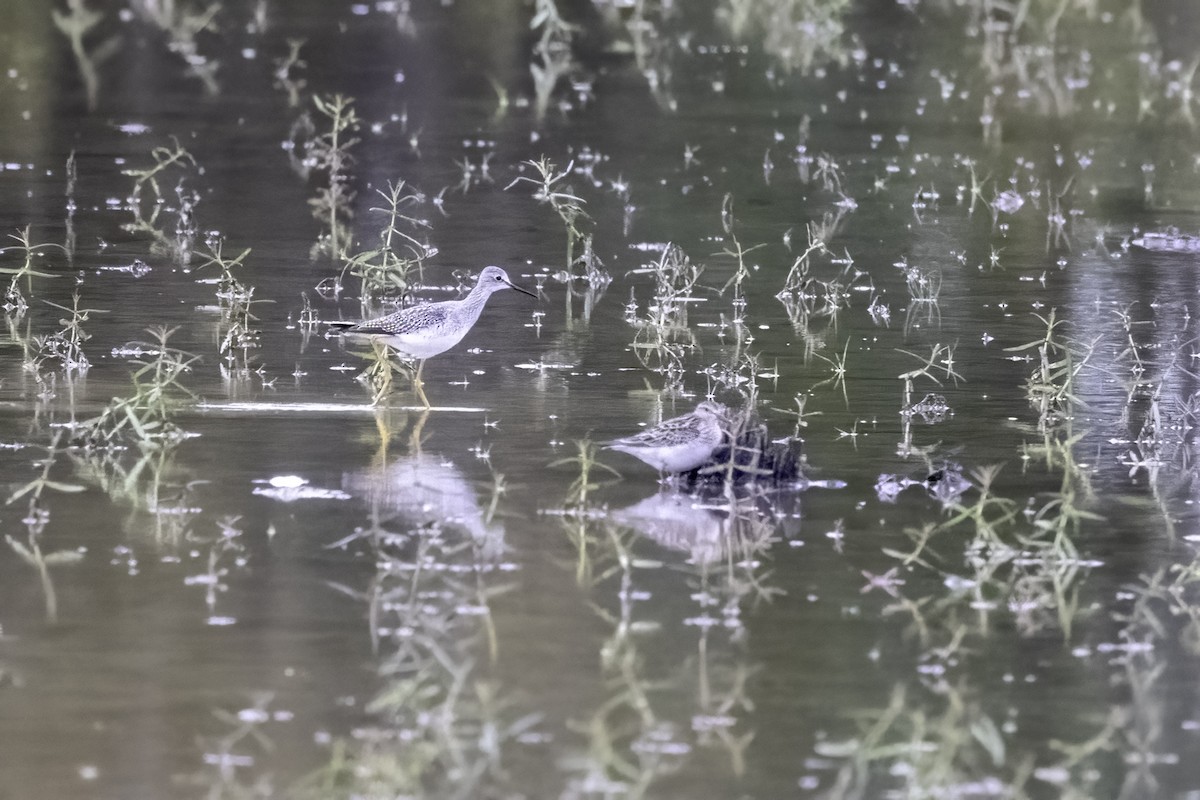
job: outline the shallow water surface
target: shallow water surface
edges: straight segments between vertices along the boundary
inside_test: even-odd
[[[1197,165],[1189,8],[1078,2],[1064,16],[1036,1],[1015,17],[991,3],[646,2],[165,4],[132,0],[103,7],[10,2],[0,89],[0,219],[14,237],[0,256],[6,325],[0,375],[0,470],[6,489],[0,576],[0,798],[260,797],[661,798],[1196,797],[1199,725],[1200,571],[1195,505]],[[708,471],[661,484],[655,470],[602,444],[687,412],[707,397],[729,406],[732,433],[758,430],[801,463],[724,482],[719,453]],[[424,364],[425,410],[412,393],[411,366],[368,343],[331,335],[328,324],[461,297],[488,263],[539,297],[498,291],[462,344]]]

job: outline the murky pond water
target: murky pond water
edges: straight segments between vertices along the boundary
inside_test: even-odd
[[[8,3],[0,87],[0,222],[12,236],[1,256],[6,326],[0,381],[0,469],[6,489],[0,562],[0,797],[913,797],[1195,797],[1200,791],[1200,599],[1195,452],[1200,166],[1195,143],[1195,18],[1187,4],[983,3],[706,2],[485,3],[131,2]],[[497,291],[461,344],[423,364],[427,411],[414,393],[413,366],[371,339],[335,336],[331,325],[463,296],[488,263],[539,297]],[[706,470],[661,484],[656,469],[602,444],[690,412],[706,397],[729,408]]]

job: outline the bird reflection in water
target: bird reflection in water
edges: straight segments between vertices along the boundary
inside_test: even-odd
[[[476,488],[452,462],[437,455],[421,453],[397,458],[381,467],[344,474],[342,488],[367,502],[378,517],[401,520],[406,531],[437,526],[446,531],[465,533],[478,550],[478,557],[485,562],[498,560],[504,552],[505,532],[503,525],[492,518],[491,509],[483,504]]]
[[[705,565],[766,547],[781,533],[790,536],[790,524],[798,520],[799,514],[784,513],[777,499],[773,500],[764,495],[742,497],[732,504],[708,505],[700,498],[677,493],[656,493],[632,505],[611,512],[612,519],[664,547],[689,554],[691,561],[698,565]]]

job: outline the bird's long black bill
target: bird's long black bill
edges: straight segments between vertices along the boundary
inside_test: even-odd
[[[510,282],[506,281],[505,282],[509,287],[529,296],[533,297],[537,300],[538,295],[514,284]]]

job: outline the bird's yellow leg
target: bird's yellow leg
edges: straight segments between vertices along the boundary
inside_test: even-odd
[[[427,411],[431,406],[425,394],[423,387],[423,382],[421,375],[423,369],[424,361],[423,359],[418,362],[417,369],[413,378],[413,384],[415,392]]]
[[[388,411],[385,407],[380,406],[376,406],[374,413],[375,421],[379,438],[379,446],[375,458],[375,462],[380,465],[386,464],[388,447],[392,432],[389,420],[387,419]]]
[[[422,436],[423,428],[429,416],[429,409],[425,408],[414,423],[409,438],[409,454],[417,456],[421,455]]]

